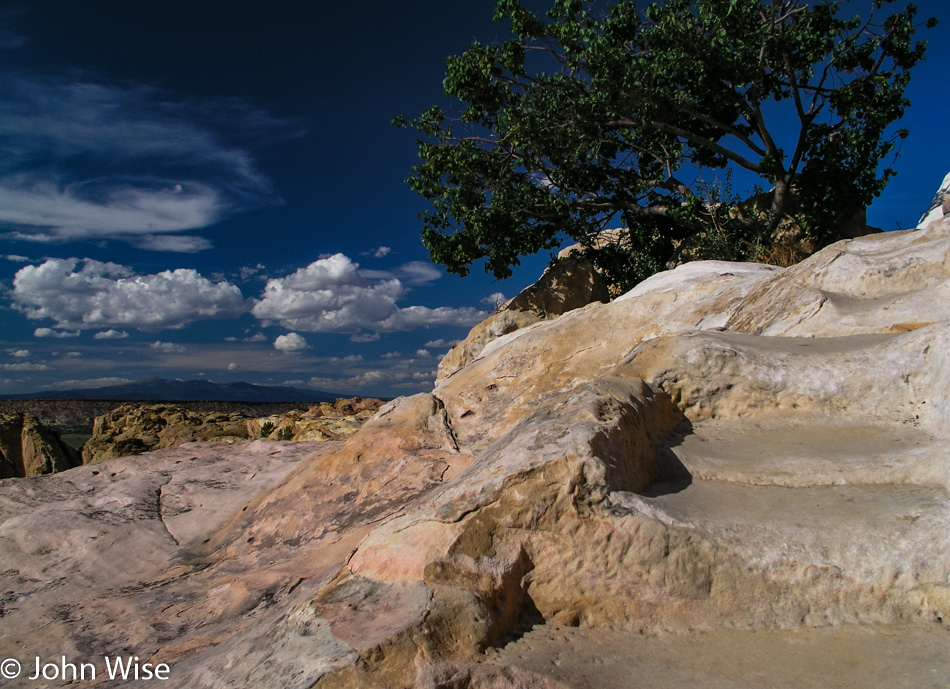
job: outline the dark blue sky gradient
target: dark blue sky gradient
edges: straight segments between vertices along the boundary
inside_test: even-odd
[[[512,279],[499,283],[475,268],[466,280],[420,265],[429,259],[418,238],[424,202],[402,182],[417,159],[414,135],[389,124],[394,115],[414,116],[440,100],[445,59],[475,41],[504,40],[505,26],[491,22],[495,0],[324,3],[310,2],[160,2],[32,0],[6,3],[0,14],[0,195],[0,240],[0,394],[115,383],[154,376],[310,386],[351,394],[403,395],[428,389],[438,359],[490,306],[494,292],[512,296],[541,273],[548,256],[528,258]],[[909,95],[913,105],[902,124],[913,131],[898,165],[900,173],[869,212],[870,223],[888,229],[913,226],[950,165],[950,145],[945,133],[948,16],[929,37],[928,61],[917,68]],[[209,316],[210,298],[201,295],[215,283],[241,291],[237,301]],[[296,297],[248,311],[263,296],[267,278]],[[324,290],[329,319],[301,320],[301,312]],[[921,17],[946,14],[944,0],[921,0]],[[177,285],[177,297],[155,297],[160,283]],[[17,279],[16,272],[42,266],[49,270]],[[70,280],[68,273],[85,267],[88,280]],[[126,268],[108,275],[107,261]],[[331,268],[327,256],[346,255]],[[850,2],[854,12],[871,2]],[[47,229],[40,220],[56,211]],[[186,268],[166,279],[154,276]]]

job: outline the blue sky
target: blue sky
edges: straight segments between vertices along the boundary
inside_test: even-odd
[[[430,389],[438,359],[490,310],[497,295],[512,296],[541,273],[548,256],[528,258],[511,279],[499,283],[477,268],[464,280],[431,265],[419,239],[419,213],[426,205],[403,181],[417,157],[414,136],[389,124],[394,115],[413,116],[440,100],[446,56],[462,52],[471,41],[505,39],[504,27],[491,21],[495,0],[325,3],[309,2],[152,2],[13,0],[0,9],[0,394],[120,383],[153,376],[294,385],[351,394],[392,396]],[[888,229],[913,226],[950,166],[950,142],[945,133],[949,17],[931,33],[928,60],[917,67],[909,94],[913,104],[902,124],[912,130],[898,164],[899,175],[869,211],[869,223]],[[946,15],[945,0],[921,0],[921,16]],[[855,11],[871,2],[851,2]]]

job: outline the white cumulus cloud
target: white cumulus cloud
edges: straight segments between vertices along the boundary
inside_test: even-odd
[[[503,305],[507,300],[504,294],[500,292],[496,292],[480,300],[484,304],[488,305],[492,307],[497,307]]]
[[[359,271],[359,265],[343,254],[336,254],[318,260],[288,276],[268,280],[262,297],[252,308],[253,315],[265,322],[276,322],[288,329],[310,332],[354,333],[354,341],[367,341],[361,331],[403,331],[431,325],[474,325],[486,315],[477,309],[441,307],[436,309],[421,306],[399,307],[396,303],[410,291],[398,275],[410,276],[415,283],[432,279],[433,273],[419,266],[410,264],[394,271]]]
[[[289,333],[289,334],[278,336],[273,343],[273,347],[279,351],[288,352],[298,352],[310,348],[305,338],[294,332]]]
[[[135,275],[128,267],[93,260],[67,259],[48,259],[43,264],[21,268],[15,275],[12,295],[14,308],[34,320],[51,319],[58,328],[89,329],[129,327],[152,332],[168,328],[178,328],[197,320],[237,317],[248,310],[239,288],[227,282],[212,282],[192,269],[167,270],[157,274]],[[36,336],[57,336],[50,331],[40,335],[37,328]]]

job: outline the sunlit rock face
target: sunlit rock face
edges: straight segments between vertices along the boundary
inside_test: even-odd
[[[311,445],[272,442],[197,444],[83,467],[51,477],[0,483],[0,586],[4,593],[0,657],[98,657],[130,651],[172,668],[166,687],[620,687],[665,644],[685,649],[657,666],[656,686],[678,686],[671,678],[742,680],[744,661],[757,682],[774,668],[777,686],[798,686],[780,657],[751,653],[793,646],[812,632],[826,667],[849,668],[855,647],[886,659],[884,640],[907,640],[906,677],[948,676],[950,654],[919,655],[947,644],[941,621],[950,613],[950,473],[945,451],[950,425],[950,219],[919,231],[881,234],[838,242],[792,268],[700,261],[655,276],[609,304],[593,301],[485,338],[452,364],[431,392],[391,401],[348,440]],[[586,660],[608,673],[596,679],[568,667]],[[504,652],[493,652],[534,624],[534,630]],[[727,664],[729,643],[751,650]],[[689,647],[710,661],[697,671]]]
[[[475,326],[463,341],[451,349],[439,364],[437,384],[477,358],[486,345],[493,340],[539,321],[552,319],[593,302],[605,302],[609,300],[609,291],[607,285],[591,263],[584,259],[565,255],[556,263],[547,269],[538,281],[524,289],[519,295],[503,304],[499,304],[494,314],[481,323]]]
[[[81,461],[79,453],[63,442],[57,434],[41,424],[35,416],[29,413],[9,412],[0,414],[0,479],[6,478],[38,476],[68,469],[79,465]]]
[[[917,229],[926,229],[931,223],[940,221],[945,217],[950,215],[950,173],[948,173],[937,192],[931,204],[921,217]]]

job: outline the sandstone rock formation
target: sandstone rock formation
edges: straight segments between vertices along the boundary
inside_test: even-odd
[[[2,413],[0,417],[0,478],[25,477],[37,476],[63,470],[77,466],[81,463],[79,453],[61,441],[56,433],[46,428],[32,414],[18,413]]]
[[[943,623],[950,611],[950,471],[946,456],[950,410],[950,315],[944,306],[950,281],[950,220],[921,231],[883,234],[838,242],[793,268],[701,261],[655,276],[614,302],[589,304],[490,339],[429,393],[392,401],[344,443],[324,443],[285,474],[284,454],[305,446],[281,443],[187,446],[32,480],[0,483],[0,657],[83,659],[128,652],[172,667],[168,687],[626,687],[630,686],[777,687],[847,687],[943,687],[950,672],[950,637]],[[219,456],[202,459],[196,449],[213,447]]]
[[[241,440],[267,438],[275,440],[318,441],[343,439],[356,432],[383,404],[382,400],[353,398],[318,404],[306,410],[296,410],[266,417],[252,418],[240,411],[222,412],[200,412],[172,404],[141,405],[133,404],[123,405],[95,419],[92,438],[83,446],[82,457],[85,464],[172,447],[189,442],[216,440],[232,443]]]
[[[332,403],[322,403],[304,410],[294,410],[277,415],[252,419],[248,421],[248,433],[251,438],[265,437],[274,440],[290,440],[302,442],[341,440],[352,435],[383,406],[384,402],[377,398],[339,399]]]
[[[437,383],[461,368],[477,357],[488,342],[501,336],[542,320],[547,320],[594,302],[605,302],[609,300],[609,291],[603,280],[589,261],[564,254],[559,261],[547,269],[537,282],[529,286],[502,306],[498,312],[474,327],[463,341],[451,349],[438,365]]]

